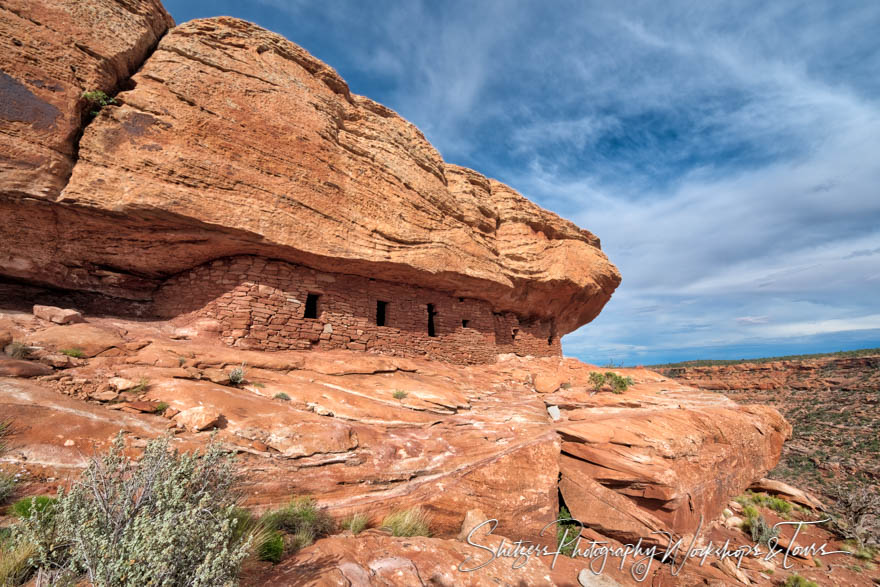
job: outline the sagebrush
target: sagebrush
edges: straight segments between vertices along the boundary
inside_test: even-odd
[[[37,554],[32,559],[37,568],[49,576],[75,577],[83,574],[96,586],[133,585],[191,585],[206,586],[234,584],[240,564],[249,552],[252,536],[236,531],[236,477],[231,459],[213,441],[203,454],[182,453],[170,449],[168,436],[147,443],[142,459],[136,463],[124,454],[124,439],[120,433],[105,456],[92,457],[86,470],[68,491],[61,491],[52,508],[31,508],[30,515],[16,527],[16,543],[34,545]]]

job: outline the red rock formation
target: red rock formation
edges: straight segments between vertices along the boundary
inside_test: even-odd
[[[418,286],[488,302],[496,312],[510,312],[525,320],[552,322],[557,337],[595,318],[621,279],[600,249],[597,237],[540,208],[507,187],[467,169],[446,164],[417,129],[385,107],[352,93],[333,70],[282,37],[236,19],[218,18],[187,23],[173,29],[116,98],[120,104],[107,107],[88,126],[78,146],[79,160],[57,203],[51,203],[70,169],[52,176],[50,191],[16,188],[34,182],[34,166],[18,157],[19,142],[12,142],[4,155],[30,174],[24,179],[0,185],[0,200],[9,219],[0,229],[5,242],[2,274],[21,279],[135,299],[148,299],[163,279],[213,259],[248,253],[290,261],[327,272],[351,274]],[[83,103],[76,98],[84,87],[112,88],[124,75],[100,84],[88,79],[66,91],[69,123],[61,140],[50,123],[42,132],[71,152]],[[133,30],[115,38],[134,62],[149,48]],[[147,23],[164,23],[164,12],[146,3],[138,8]],[[103,14],[108,33],[131,23],[112,14]],[[78,65],[79,54],[45,54],[61,65]],[[30,133],[41,121],[6,121]],[[19,86],[26,75],[4,63],[4,68]],[[46,84],[62,76],[50,70]],[[163,29],[159,27],[148,35],[153,41]],[[51,17],[65,22],[72,18],[63,14]]]

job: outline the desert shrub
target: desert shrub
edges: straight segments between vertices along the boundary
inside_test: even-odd
[[[264,515],[261,520],[269,529],[293,535],[293,547],[300,548],[309,545],[317,539],[330,534],[334,532],[336,524],[332,517],[324,510],[318,507],[314,499],[310,497],[299,497],[291,500],[287,506]]]
[[[560,387],[561,389],[566,390],[571,388],[572,386],[571,382],[565,382],[560,385]]]
[[[162,414],[171,406],[166,402],[160,402],[156,405],[155,412],[158,414]]]
[[[582,526],[573,519],[568,509],[564,506],[562,506],[557,517],[557,549],[563,554],[570,557],[573,555],[577,540],[575,537],[580,534]],[[568,523],[564,522],[568,519]],[[565,543],[563,546],[563,539]]]
[[[104,92],[100,90],[84,91],[81,97],[86,100],[90,109],[90,115],[93,117],[97,116],[100,110],[105,106],[112,104],[116,104],[115,98],[109,96]]]
[[[150,385],[150,380],[145,377],[141,377],[138,381],[137,385],[127,391],[131,393],[139,394],[147,391]]]
[[[170,451],[168,436],[147,443],[142,459],[136,464],[124,454],[124,441],[120,433],[106,455],[92,458],[85,472],[67,491],[62,491],[52,509],[31,508],[30,516],[19,524],[18,541],[36,543],[35,562],[43,569],[85,573],[90,582],[98,586],[121,585],[222,585],[234,582],[239,566],[248,553],[251,543],[236,531],[234,486],[237,480],[232,462],[213,441],[202,455]]]
[[[14,476],[0,471],[0,506],[4,503],[14,494],[17,483]]]
[[[753,541],[759,544],[767,545],[771,539],[778,537],[780,528],[771,526],[767,523],[764,517],[752,506],[746,506],[743,511],[747,517],[742,526],[743,530],[747,531]]]
[[[11,506],[10,510],[12,514],[21,519],[25,519],[30,518],[33,511],[35,510],[41,514],[51,515],[53,509],[57,501],[56,499],[49,496],[35,496],[20,499]]]
[[[393,536],[400,537],[425,536],[430,536],[430,518],[428,514],[419,507],[406,510],[397,510],[387,515],[383,520],[381,526],[386,529],[390,530]]]
[[[609,371],[604,374],[605,379],[610,385],[613,393],[619,394],[625,392],[633,383],[633,379],[628,376],[625,377]]]
[[[356,535],[366,529],[369,523],[369,519],[367,515],[362,513],[357,513],[342,520],[340,525],[343,530],[347,530]]]
[[[7,354],[14,359],[23,360],[28,359],[31,354],[31,347],[21,342],[15,341],[6,346],[6,350]]]
[[[784,517],[791,513],[793,509],[793,505],[789,502],[781,498],[775,496],[771,496],[763,493],[755,493],[749,491],[735,500],[742,505],[752,504],[766,507],[780,514]]]
[[[854,487],[839,486],[832,491],[835,502],[832,510],[831,525],[832,530],[839,535],[856,543],[859,549],[878,545],[880,540],[880,489],[875,485],[863,485]]]
[[[290,401],[290,398],[291,399],[289,395],[283,392],[280,392],[275,394],[274,398],[277,399],[284,401]]]
[[[15,491],[16,480],[13,475],[0,471],[0,504],[3,504]],[[11,435],[12,427],[11,420],[0,421],[0,457],[9,449],[5,438]]]
[[[284,537],[279,531],[272,531],[259,545],[257,549],[257,554],[260,559],[268,562],[277,563],[281,561],[284,551]]]
[[[591,372],[589,376],[589,381],[595,392],[599,392],[604,385],[606,380],[606,376],[599,372]]]
[[[77,358],[81,358],[85,357],[85,353],[82,349],[78,348],[69,348],[67,349],[62,349],[60,352],[65,355],[70,357]]]
[[[793,574],[787,578],[784,584],[784,587],[818,587],[818,584],[815,582],[807,579],[797,574]]]
[[[394,390],[393,395],[394,399],[401,400],[405,399],[408,395],[409,394],[405,391],[401,390]]]
[[[246,371],[244,362],[242,365],[231,370],[228,374],[229,381],[233,385],[238,385],[242,384],[245,380],[245,375]]]
[[[4,541],[0,546],[0,585],[6,586],[19,585],[25,582],[32,569],[30,561],[36,554],[36,546],[32,543],[24,542],[16,544],[10,541]]]

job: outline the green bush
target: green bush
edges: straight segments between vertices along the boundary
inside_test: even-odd
[[[336,525],[332,517],[322,509],[318,507],[314,499],[310,497],[299,497],[294,499],[285,507],[268,513],[261,518],[262,523],[270,530],[278,531],[293,535],[294,548],[301,548],[310,544],[315,540],[334,532]]]
[[[393,536],[400,537],[425,536],[430,536],[430,518],[428,514],[419,507],[406,510],[397,510],[387,515],[383,520],[381,526],[386,529],[390,530]]]
[[[92,458],[86,470],[67,492],[62,491],[53,507],[41,511],[35,506],[17,528],[17,542],[36,544],[35,564],[50,572],[64,571],[77,575],[85,573],[89,581],[99,587],[115,585],[189,585],[208,586],[234,583],[241,562],[250,550],[250,538],[236,531],[234,487],[237,481],[232,462],[213,441],[202,455],[169,450],[169,436],[149,441],[137,466],[124,453],[124,441],[120,433],[105,456]]]
[[[160,402],[156,405],[155,412],[158,414],[162,414],[171,406],[166,402]]]
[[[90,115],[93,117],[97,116],[100,110],[105,106],[117,103],[115,98],[109,96],[104,92],[100,90],[84,91],[81,97],[86,100],[90,109]]]
[[[60,352],[65,355],[70,357],[77,358],[81,358],[85,357],[85,353],[82,349],[76,348],[70,348],[68,349],[62,349]]]
[[[787,578],[784,584],[784,587],[818,587],[818,584],[815,582],[807,579],[797,574],[793,574]]]
[[[557,548],[563,555],[572,557],[577,541],[575,537],[581,532],[581,526],[573,520],[569,511],[565,506],[562,506],[557,517],[558,522],[557,525]],[[564,523],[567,519],[570,523]],[[566,545],[562,544],[565,539]]]
[[[289,395],[283,392],[280,392],[275,394],[274,398],[277,399],[284,401],[290,401],[290,398],[291,399]]]
[[[742,529],[749,533],[752,540],[757,543],[767,545],[771,539],[778,537],[779,533],[779,528],[770,526],[754,506],[749,505],[744,507],[744,514],[747,519],[743,522]]]
[[[405,391],[401,390],[394,390],[393,395],[394,399],[401,400],[405,399],[408,395],[409,394]]]
[[[604,374],[605,379],[610,385],[613,393],[620,394],[626,391],[633,383],[633,379],[628,376],[625,377],[609,371]]]
[[[369,523],[369,519],[367,515],[362,513],[358,513],[343,519],[340,525],[343,530],[347,530],[356,535],[366,529]]]
[[[606,377],[605,375],[599,372],[591,372],[589,376],[589,381],[595,392],[599,392],[605,383]]]
[[[46,514],[50,515],[57,501],[55,498],[48,496],[36,496],[34,497],[27,497],[19,500],[12,505],[10,509],[12,514],[21,519],[25,519],[30,518],[33,510],[41,514]]]
[[[25,360],[29,358],[31,354],[31,347],[21,342],[15,341],[6,347],[7,354],[14,359]]]
[[[762,493],[755,493],[748,491],[743,495],[735,499],[737,502],[743,505],[753,504],[765,507],[774,511],[785,517],[793,511],[793,505],[784,499]]]
[[[257,554],[260,559],[268,562],[277,563],[281,561],[284,551],[284,537],[279,531],[271,531],[265,539],[261,541],[257,549]]]

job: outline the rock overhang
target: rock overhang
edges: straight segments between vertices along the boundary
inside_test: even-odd
[[[1,191],[0,203],[12,216],[32,219],[7,229],[10,245],[2,272],[9,277],[65,288],[95,291],[125,298],[147,299],[166,278],[218,258],[248,253],[301,264],[323,271],[382,278],[491,302],[495,310],[553,322],[560,336],[595,318],[620,282],[620,275],[601,250],[597,237],[531,202],[512,189],[469,169],[447,164],[417,128],[386,107],[352,93],[336,72],[290,41],[243,20],[219,17],[188,22],[169,30],[133,77],[119,85],[127,88],[85,128],[70,177],[57,196]]]

